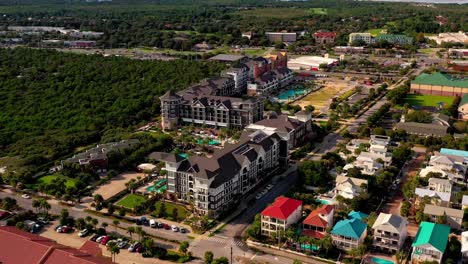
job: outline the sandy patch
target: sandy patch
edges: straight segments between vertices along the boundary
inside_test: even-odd
[[[125,183],[129,182],[132,178],[136,180],[139,175],[142,179],[144,177],[144,173],[130,172],[126,172],[120,174],[104,185],[99,186],[94,192],[93,195],[98,194],[102,195],[105,201],[106,200],[126,189]]]
[[[332,98],[346,92],[355,86],[347,82],[342,81],[338,81],[332,80],[334,81],[326,81],[323,88],[317,91],[311,93],[302,99],[294,103],[294,105],[298,105],[303,108],[306,106],[310,105],[314,106],[316,110],[321,110],[328,107],[331,102]]]

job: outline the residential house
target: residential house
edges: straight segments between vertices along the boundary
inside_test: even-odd
[[[380,213],[373,225],[372,228],[374,231],[373,245],[377,250],[385,252],[391,254],[395,254],[402,247],[405,242],[407,235],[407,225],[408,223],[406,218],[401,216],[383,213]]]
[[[278,114],[275,112],[269,112],[265,114],[265,118],[253,124],[248,125],[244,130],[251,131],[262,131],[268,134],[276,133],[284,140],[288,142],[288,146],[295,148],[300,146],[315,138],[316,134],[312,129],[311,113],[305,111],[301,111],[292,116],[282,114]]]
[[[261,231],[262,235],[271,236],[277,235],[278,232],[285,231],[288,227],[297,222],[301,218],[302,214],[302,201],[294,199],[283,197],[278,197],[273,204],[264,209],[261,213]]]
[[[450,227],[446,225],[432,223],[430,222],[422,222],[419,227],[418,231],[412,245],[411,263],[417,263],[430,262],[434,261],[440,264],[447,245],[449,233],[450,233]]]
[[[363,174],[369,175],[373,175],[378,171],[383,168],[383,164],[379,163],[370,157],[365,156],[361,154],[356,159],[353,163],[354,166],[360,169]]]
[[[337,196],[341,196],[347,199],[353,199],[358,196],[362,192],[366,192],[367,190],[368,181],[367,180],[350,177],[342,176],[337,176],[335,181],[336,183],[334,191],[335,195],[335,197]]]
[[[461,233],[461,249],[462,259],[462,263],[466,263],[468,260],[468,231],[466,231]]]
[[[317,239],[321,239],[326,231],[327,228],[332,228],[335,209],[334,211],[334,206],[326,204],[318,207],[310,213],[302,223],[303,229],[302,234],[313,237]]]
[[[332,32],[318,31],[313,34],[314,39],[316,43],[317,44],[322,45],[333,44],[335,41],[337,34],[336,32]]]
[[[222,150],[215,150],[211,157],[193,156],[186,158],[173,154],[157,152],[151,154],[148,158],[166,163],[164,168],[167,172],[167,193],[174,196],[180,201],[193,204],[196,215],[207,215],[214,218],[219,217],[222,213],[227,212],[237,205],[244,195],[254,188],[267,177],[271,177],[280,166],[287,163],[287,147],[280,147],[284,143],[276,133],[269,135],[260,131],[243,133],[236,144],[226,144]]]
[[[450,205],[451,193],[449,192],[441,192],[433,190],[426,188],[415,188],[415,193],[417,197],[416,202],[417,205],[423,203],[421,202],[425,200],[423,199],[428,199],[431,204],[443,206],[448,206]]]
[[[459,104],[457,110],[458,108],[458,115],[459,119],[468,120],[468,94],[465,94],[462,98]]]
[[[440,173],[442,177],[445,177],[454,182],[461,184],[465,184],[468,168],[468,157],[465,157],[463,151],[454,150],[442,148],[440,152],[436,152],[435,155],[430,157],[429,163],[427,167],[421,170],[420,176],[425,177],[429,172]]]
[[[435,222],[440,220],[440,218],[443,218],[447,225],[454,229],[461,230],[461,226],[463,221],[464,212],[465,211],[456,209],[445,207],[429,204],[427,204],[424,209],[424,214],[430,217],[431,221]]]
[[[367,224],[358,219],[345,219],[347,220],[342,220],[336,223],[331,232],[333,243],[338,249],[348,250],[359,247],[363,243],[365,238],[367,234]]]
[[[349,141],[346,146],[346,149],[352,152],[353,154],[355,151],[356,150],[361,149],[368,144],[369,144],[369,140],[361,139],[353,139]]]
[[[451,181],[446,179],[434,178],[429,178],[428,183],[428,188],[431,190],[439,192],[445,192],[452,193],[452,187],[453,185]]]
[[[369,215],[359,211],[353,211],[355,210],[351,211],[348,215],[348,218],[351,219],[356,219],[363,220],[370,216]]]

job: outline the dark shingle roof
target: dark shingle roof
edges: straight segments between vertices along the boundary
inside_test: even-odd
[[[398,123],[395,128],[398,129],[402,129],[409,133],[421,134],[422,135],[443,136],[447,135],[448,131],[448,127],[436,124],[417,123],[415,122],[405,122],[403,123]]]

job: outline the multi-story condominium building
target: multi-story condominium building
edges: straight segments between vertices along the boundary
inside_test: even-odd
[[[290,69],[286,68],[279,68],[276,70],[268,71],[261,76],[249,82],[247,86],[247,94],[252,96],[259,95],[268,96],[273,93],[276,92],[290,84],[294,76],[294,73]]]
[[[296,223],[301,218],[302,214],[302,201],[294,199],[283,197],[278,197],[273,204],[264,209],[261,213],[261,231],[262,235],[271,236],[277,235],[281,232],[284,232],[291,225]]]
[[[361,40],[365,42],[367,44],[373,44],[374,42],[374,40],[371,34],[369,33],[351,33],[349,36],[349,43],[351,44],[354,42],[361,41]]]
[[[341,196],[347,199],[353,199],[358,196],[362,192],[366,191],[367,189],[368,182],[367,180],[350,177],[342,176],[337,176],[335,181],[337,182],[333,191],[335,194],[335,196]]]
[[[267,32],[265,33],[268,40],[273,43],[294,42],[296,42],[297,37],[296,33],[278,32]]]
[[[461,230],[461,226],[463,221],[464,211],[462,210],[445,207],[430,204],[426,204],[424,208],[424,214],[428,216],[429,216],[430,220],[435,222],[440,219],[439,218],[443,217],[447,225],[454,229]]]
[[[335,41],[337,34],[336,32],[330,32],[318,31],[313,34],[314,39],[316,43],[317,44],[324,45],[329,44],[333,44]]]
[[[406,239],[407,235],[407,219],[403,217],[396,215],[380,213],[373,225],[374,235],[373,242],[373,246],[377,249],[383,251],[387,253],[394,254],[402,247]]]
[[[265,118],[253,124],[248,125],[245,129],[248,131],[255,131],[259,130],[268,134],[272,133],[276,133],[284,140],[288,142],[288,146],[292,148],[298,147],[302,144],[305,144],[309,140],[313,139],[316,135],[312,128],[311,112],[301,111],[292,116],[288,116],[283,114],[278,114],[275,112],[269,112],[265,114]]]
[[[437,224],[428,222],[421,222],[417,233],[412,245],[411,263],[436,262],[441,263],[442,258],[447,246],[449,233],[450,233],[450,227],[446,225]]]
[[[243,94],[247,88],[247,84],[249,77],[249,69],[247,65],[241,63],[232,67],[225,71],[225,75],[229,76],[233,79],[234,83],[234,87],[235,93],[239,94]]]
[[[303,229],[302,234],[313,237],[319,239],[323,237],[325,232],[327,228],[331,228],[333,225],[333,220],[335,209],[334,211],[334,206],[330,205],[323,205],[318,207],[310,213],[302,223]]]
[[[182,202],[193,202],[195,213],[199,215],[207,215],[215,218],[229,210],[249,191],[257,186],[259,182],[269,176],[279,168],[281,160],[287,160],[286,147],[280,145],[286,144],[276,133],[268,135],[260,131],[243,133],[238,143],[226,146],[221,150],[215,150],[211,157],[193,156],[187,159],[177,155],[158,152],[152,153],[148,158],[165,162],[165,169],[167,173],[167,192],[173,195]]]
[[[365,238],[367,234],[367,224],[356,218],[348,219],[337,222],[331,231],[332,240],[334,245],[339,249],[348,250],[359,247],[363,243]]]

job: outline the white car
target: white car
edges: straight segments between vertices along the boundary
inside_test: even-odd
[[[101,236],[97,238],[96,241],[98,243],[99,243],[107,236]]]
[[[87,235],[89,232],[89,230],[88,229],[84,229],[80,231],[78,235],[79,237],[83,237]]]
[[[25,199],[31,199],[31,196],[27,194],[23,194],[21,197]]]
[[[262,191],[261,194],[264,195],[269,191],[266,189]]]
[[[269,190],[273,188],[275,186],[271,184],[268,184],[266,187],[267,190]]]
[[[156,223],[155,219],[150,219],[149,224],[151,228],[156,228],[157,226],[157,221]]]
[[[173,232],[178,232],[179,230],[179,228],[177,226],[173,225],[172,224],[171,229]]]

